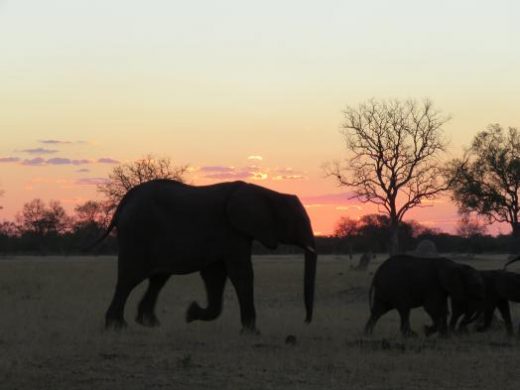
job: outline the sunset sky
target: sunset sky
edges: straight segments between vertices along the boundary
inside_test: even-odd
[[[316,233],[329,234],[340,216],[355,217],[378,210],[348,198],[349,188],[341,188],[323,173],[322,164],[345,156],[345,146],[340,131],[344,106],[357,104],[369,98],[430,98],[438,109],[452,117],[444,129],[450,141],[448,157],[458,156],[475,134],[491,123],[520,127],[520,2],[511,0],[389,1],[302,1],[235,1],[29,0],[0,0],[0,188],[6,192],[0,199],[0,219],[12,219],[26,201],[36,198],[61,200],[68,210],[87,199],[101,199],[95,184],[106,178],[117,163],[132,161],[147,154],[169,157],[177,164],[190,164],[189,182],[199,184],[241,179],[300,196],[309,211]],[[408,214],[408,218],[452,232],[458,218],[455,206],[446,197]],[[507,227],[494,228],[507,234]]]

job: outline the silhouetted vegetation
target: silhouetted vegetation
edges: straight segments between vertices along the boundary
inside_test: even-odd
[[[109,179],[105,183],[98,186],[98,190],[104,194],[111,209],[115,208],[123,196],[132,188],[139,184],[156,179],[170,179],[184,182],[188,167],[187,165],[178,166],[174,166],[169,158],[156,158],[150,154],[145,157],[135,161],[117,166],[113,170],[109,175]]]
[[[73,215],[68,215],[59,202],[53,201],[46,204],[39,199],[34,199],[23,206],[15,221],[4,221],[0,223],[0,254],[38,254],[42,255],[57,254],[69,255],[76,254],[84,254],[83,249],[101,235],[111,216],[104,202],[88,201],[76,207]],[[345,217],[340,219],[332,236],[316,236],[316,244],[319,254],[336,254],[347,255],[366,252],[383,253],[388,252],[389,243],[389,219],[386,215],[368,214],[356,221]],[[414,250],[421,240],[428,239],[434,242],[440,252],[471,253],[493,252],[498,253],[510,253],[514,245],[514,241],[511,235],[502,235],[494,236],[482,234],[482,230],[475,231],[466,229],[464,235],[455,235],[441,232],[424,226],[414,221],[403,221],[399,229],[399,237],[402,252]],[[253,246],[253,254],[292,254],[302,252],[298,247],[282,245],[273,251],[266,248],[256,241]],[[97,247],[86,254],[117,254],[117,245],[115,235],[111,235]]]
[[[463,158],[453,160],[449,163],[447,171],[454,200],[462,213],[475,213],[485,218],[490,222],[504,222],[509,224],[515,237],[520,238],[520,133],[515,127],[505,130],[498,124],[492,124],[485,130],[478,133]]]
[[[0,223],[0,254],[37,254],[41,255],[58,254],[68,255],[77,254],[84,254],[83,249],[101,235],[111,216],[106,202],[88,201],[77,206],[72,215],[68,215],[58,201],[52,201],[46,204],[41,199],[34,199],[23,206],[15,221],[4,221]],[[510,253],[515,244],[511,235],[494,236],[483,234],[482,228],[472,229],[471,226],[455,235],[441,232],[424,226],[415,221],[403,221],[399,228],[399,237],[402,252],[414,250],[420,240],[428,239],[434,242],[440,252],[471,253],[493,252],[498,253]],[[348,255],[367,252],[381,253],[388,252],[389,244],[389,219],[386,215],[368,214],[356,221],[344,216],[339,220],[333,235],[316,237],[316,243],[319,254],[337,254]],[[298,247],[282,245],[273,251],[266,248],[256,241],[253,246],[253,254],[292,254],[302,252]],[[97,247],[86,254],[117,254],[117,245],[115,235],[111,235]]]

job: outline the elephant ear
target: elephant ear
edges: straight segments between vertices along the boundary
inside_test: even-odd
[[[235,190],[230,196],[227,207],[227,213],[232,226],[237,230],[259,241],[269,249],[276,249],[278,242],[275,232],[275,220],[273,206],[267,189],[244,183]]]
[[[462,277],[461,270],[456,266],[441,266],[438,272],[440,283],[444,290],[446,290],[452,299],[460,302],[465,300],[465,296],[464,281]]]

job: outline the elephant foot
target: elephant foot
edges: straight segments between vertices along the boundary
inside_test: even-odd
[[[108,330],[120,331],[125,329],[127,328],[127,324],[125,320],[124,319],[116,318],[106,318],[105,323],[105,329]]]
[[[185,319],[187,323],[197,320],[200,318],[200,311],[202,310],[200,306],[196,302],[192,302],[188,308],[186,314]]]
[[[408,338],[414,338],[418,336],[417,333],[410,329],[408,329],[402,332],[403,337]]]
[[[144,314],[146,313],[139,313],[136,318],[135,321],[141,325],[147,327],[156,327],[160,326],[160,322],[156,316],[152,313]]]
[[[435,326],[429,325],[424,325],[424,333],[426,337],[428,337],[435,333],[436,333],[437,330]]]
[[[250,336],[258,336],[261,334],[259,330],[255,328],[245,327],[243,327],[240,332],[241,335]]]
[[[468,328],[465,326],[459,326],[458,330],[456,330],[456,334],[459,335],[467,335],[469,332]]]

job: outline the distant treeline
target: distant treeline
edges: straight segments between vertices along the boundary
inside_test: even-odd
[[[115,234],[111,234],[100,245],[88,252],[82,250],[101,236],[110,217],[111,211],[101,203],[90,201],[76,207],[74,215],[68,215],[58,202],[51,202],[47,205],[37,198],[25,205],[15,222],[7,221],[0,223],[0,254],[45,255],[117,254],[117,242]],[[517,253],[515,241],[510,235],[491,236],[482,233],[482,229],[464,229],[464,235],[452,235],[427,228],[416,222],[412,221],[401,224],[399,233],[402,251],[413,251],[420,241],[426,239],[432,241],[440,252],[477,253],[487,252],[502,253]],[[365,252],[388,252],[390,246],[388,228],[388,219],[382,215],[367,215],[358,220],[344,218],[339,222],[334,235],[315,237],[319,254],[345,254]],[[302,252],[297,247],[282,245],[272,252],[255,241],[253,248],[253,254],[290,254]]]
[[[0,233],[0,254],[39,255],[96,255],[117,254],[117,241],[115,236],[111,235],[98,246],[90,251],[81,250],[94,241],[96,236],[91,232],[77,231],[63,234],[40,237],[31,233],[24,234],[20,236],[11,236]],[[507,235],[492,236],[488,235],[468,238],[444,233],[439,233],[410,237],[403,243],[403,251],[413,251],[420,241],[426,239],[431,240],[436,246],[439,252],[468,253],[481,253],[485,252],[502,253],[514,253],[514,241],[511,236]],[[317,236],[316,241],[318,253],[323,254],[346,254],[366,252],[370,251],[381,253],[387,252],[388,248],[384,241],[370,240],[360,237],[354,239],[341,237],[327,236]],[[299,248],[287,245],[281,245],[275,250],[269,250],[256,241],[253,246],[253,254],[293,254],[303,252]]]

